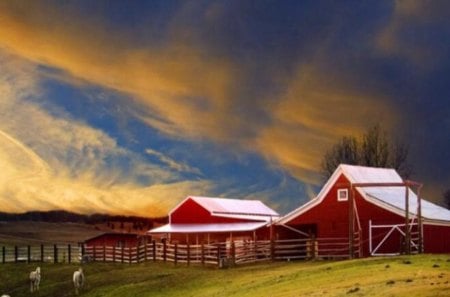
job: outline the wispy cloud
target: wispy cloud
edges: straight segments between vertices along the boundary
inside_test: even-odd
[[[391,18],[379,32],[376,37],[375,42],[379,50],[385,54],[395,56],[411,63],[420,70],[419,73],[427,72],[438,67],[441,62],[447,59],[447,36],[448,20],[450,17],[450,3],[446,1],[395,1],[395,6]]]
[[[99,212],[138,214],[144,216],[163,215],[188,193],[197,193],[208,190],[213,186],[207,180],[180,181],[176,174],[157,165],[147,162],[141,157],[117,145],[116,141],[102,131],[91,127],[70,117],[62,111],[54,110],[52,114],[40,107],[38,99],[46,95],[40,90],[36,66],[0,52],[0,60],[3,70],[0,76],[0,113],[2,120],[0,124],[0,163],[2,170],[0,177],[0,199],[3,211],[23,211],[33,209],[66,209],[88,213]],[[149,181],[148,185],[139,184],[138,179],[145,175]],[[120,165],[126,161],[133,170],[125,171]],[[176,166],[176,162],[172,160],[171,166]],[[189,168],[186,164],[184,170]]]
[[[319,164],[325,150],[343,135],[358,135],[371,124],[381,121],[385,127],[396,127],[396,119],[405,117],[392,102],[390,92],[378,92],[379,85],[371,85],[370,71],[379,69],[375,66],[369,70],[363,69],[366,62],[359,60],[367,52],[371,65],[378,63],[379,55],[395,55],[422,65],[439,59],[443,51],[429,51],[426,42],[412,47],[414,40],[401,40],[403,30],[445,20],[445,12],[432,8],[431,2],[397,1],[392,18],[385,26],[378,24],[354,40],[341,40],[349,28],[339,30],[339,26],[348,25],[336,15],[319,24],[318,34],[299,30],[298,43],[290,46],[308,49],[283,60],[272,40],[265,44],[276,59],[264,61],[251,50],[236,48],[232,37],[224,50],[221,38],[198,30],[205,27],[220,31],[225,27],[226,5],[214,3],[206,6],[191,1],[182,6],[165,22],[163,37],[157,42],[132,39],[124,29],[112,26],[104,20],[86,16],[82,19],[66,4],[42,8],[43,3],[15,2],[0,2],[0,49],[17,56],[28,65],[42,65],[53,70],[48,76],[81,87],[91,84],[117,94],[127,94],[128,105],[136,117],[169,137],[195,142],[205,141],[220,145],[230,151],[256,152],[267,160],[268,164],[286,171],[305,183],[316,185],[320,183]],[[37,168],[48,168],[49,174],[66,179],[72,178],[88,185],[85,189],[93,186],[96,197],[105,197],[105,190],[125,193],[114,186],[122,185],[139,198],[136,182],[141,175],[152,181],[147,190],[171,201],[168,189],[179,187],[181,173],[203,174],[198,168],[150,146],[145,157],[136,155],[122,147],[108,134],[74,118],[53,106],[51,112],[35,103],[21,100],[3,100],[0,113],[5,120],[0,126],[8,162],[19,164],[19,156],[12,162],[10,154],[15,150],[35,160]],[[0,90],[8,98],[23,98],[44,94],[30,71],[23,69],[18,80],[9,71],[3,71],[3,83]],[[194,192],[198,189],[212,189],[211,181],[187,181],[181,188]],[[365,46],[349,52],[340,47],[354,45],[363,42]],[[133,170],[125,172],[119,164],[125,160]],[[244,41],[261,46],[258,37]],[[108,203],[97,198],[98,207],[107,207]],[[156,206],[163,199],[151,198]],[[144,160],[155,158],[157,165]],[[235,48],[238,57],[230,57]],[[343,65],[335,62],[344,57]],[[195,19],[195,25],[184,21]]]
[[[275,96],[268,108],[263,108],[254,97],[243,100],[235,94],[240,88],[240,81],[245,74],[240,67],[225,56],[203,50],[201,42],[195,43],[186,30],[175,21],[170,26],[171,34],[164,45],[157,48],[138,48],[119,40],[127,38],[119,32],[112,37],[98,24],[94,27],[88,18],[81,24],[75,19],[60,26],[61,20],[57,16],[49,20],[45,12],[34,10],[32,14],[14,14],[22,8],[8,8],[0,24],[0,35],[2,42],[8,49],[25,58],[60,69],[76,77],[99,85],[130,94],[148,109],[140,114],[141,118],[154,127],[171,136],[193,139],[206,139],[214,141],[236,143],[236,149],[251,149],[263,155],[274,164],[284,167],[300,179],[309,183],[317,183],[319,161],[324,149],[340,136],[364,129],[369,115],[382,114],[386,109],[381,102],[364,94],[360,94],[343,85],[326,86],[322,84],[326,77],[326,69],[316,70],[314,65],[310,66],[314,71],[300,69],[292,80],[287,80],[287,88]],[[268,122],[256,128],[254,132],[244,137],[236,136],[237,131],[245,131],[256,122],[256,118],[246,118],[235,111],[250,105],[266,118]],[[193,171],[153,151],[147,151],[173,169]],[[71,14],[66,14],[65,18],[71,18]],[[273,77],[274,81],[281,78]]]
[[[188,165],[188,164],[181,162],[179,162],[158,151],[149,148],[144,151],[149,155],[154,156],[161,162],[167,166],[171,169],[180,172],[193,173],[198,175],[202,175],[199,169]]]

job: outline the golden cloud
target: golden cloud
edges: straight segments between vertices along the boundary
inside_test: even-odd
[[[16,212],[35,210],[63,209],[85,213],[102,212],[148,216],[162,216],[188,193],[198,193],[209,192],[212,187],[211,183],[205,180],[189,181],[177,181],[176,173],[151,164],[123,148],[119,147],[115,141],[103,132],[73,119],[60,112],[59,116],[49,113],[26,99],[29,95],[39,93],[39,83],[35,78],[35,70],[32,64],[22,62],[11,55],[5,55],[0,52],[0,61],[3,71],[0,75],[0,113],[2,120],[0,124],[0,164],[2,171],[0,178],[0,193],[1,211]],[[124,172],[120,166],[104,160],[108,158],[126,158],[133,168],[133,173]],[[135,182],[138,176],[147,176],[154,183],[149,186],[144,186]]]
[[[401,57],[412,62],[414,66],[426,71],[434,68],[442,60],[447,58],[447,54],[439,51],[438,47],[430,45],[430,41],[434,38],[436,42],[441,42],[436,34],[436,24],[446,24],[450,16],[450,2],[446,1],[396,1],[393,13],[390,20],[380,31],[375,39],[375,44],[382,52],[387,54]],[[430,35],[433,36],[430,40]]]
[[[131,95],[147,111],[140,115],[144,121],[163,132],[175,137],[200,138],[216,141],[234,141],[235,131],[245,130],[250,124],[245,117],[235,115],[236,105],[241,104],[235,95],[242,77],[239,65],[235,65],[226,57],[206,51],[201,43],[188,38],[179,37],[187,32],[173,23],[167,41],[157,46],[146,45],[136,46],[120,31],[111,34],[103,24],[89,19],[81,21],[67,11],[60,12],[56,7],[49,12],[33,5],[29,6],[1,3],[3,14],[0,18],[0,47],[31,61],[59,69],[80,81],[84,81]],[[327,69],[320,69],[312,63],[311,67],[300,67],[294,77],[288,81],[286,91],[273,100],[274,104],[263,110],[269,121],[248,139],[237,139],[238,145],[260,153],[277,166],[281,166],[303,181],[315,184],[319,182],[318,170],[321,157],[328,146],[343,135],[356,134],[366,127],[368,119],[379,120],[379,116],[387,121],[390,117],[389,107],[375,95],[360,94],[340,81],[328,86],[322,79],[327,75]],[[101,144],[113,149],[105,153],[119,153],[114,141],[96,131],[84,127],[67,136],[54,134],[57,139],[66,139],[64,147],[46,151],[60,152],[76,139],[102,139]],[[95,170],[103,164],[90,165],[90,161],[100,159],[92,157],[86,159],[79,176]],[[65,123],[61,122],[57,126],[62,127]],[[52,162],[51,156],[45,156]]]
[[[182,43],[172,39],[167,45],[157,48],[146,47],[142,48],[128,47],[123,34],[116,32],[115,37],[98,23],[92,20],[85,20],[81,22],[64,13],[65,20],[57,13],[51,18],[37,8],[11,7],[3,3],[3,14],[0,20],[0,45],[14,53],[32,61],[60,69],[77,78],[131,95],[149,108],[149,112],[158,113],[158,118],[144,116],[144,120],[169,134],[183,134],[192,137],[201,137],[206,134],[217,139],[224,138],[226,130],[220,129],[228,119],[222,116],[229,109],[230,82],[237,77],[228,61],[222,57],[215,57],[202,50],[200,45]]]
[[[393,118],[392,111],[383,99],[374,95],[360,94],[353,90],[345,87],[343,82],[327,83],[326,74],[313,66],[305,65],[298,69],[297,73],[288,84],[285,94],[278,100],[280,104],[271,107],[273,120],[272,124],[261,131],[255,142],[255,148],[269,159],[273,160],[288,170],[296,177],[305,182],[316,185],[321,183],[320,170],[320,163],[325,151],[340,138],[347,135],[360,135],[370,125],[381,121],[387,127],[391,126]]]

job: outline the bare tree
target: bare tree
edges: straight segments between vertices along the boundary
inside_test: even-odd
[[[358,147],[358,143],[355,137],[349,136],[351,137],[344,137],[337,143],[330,150],[326,152],[324,157],[322,161],[322,168],[324,177],[328,178],[341,163],[353,165],[359,164]]]
[[[379,125],[375,125],[367,130],[359,140],[353,136],[346,136],[342,138],[329,150],[325,154],[321,166],[323,175],[326,179],[330,177],[339,164],[344,164],[368,166],[375,167],[392,168],[396,169],[403,178],[408,178],[411,174],[411,167],[408,162],[408,146],[400,142],[391,142],[387,134]]]
[[[450,188],[448,189],[443,193],[445,206],[450,210]]]

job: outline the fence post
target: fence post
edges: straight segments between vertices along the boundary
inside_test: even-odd
[[[42,243],[40,246],[40,256],[41,262],[44,262],[44,246]]]
[[[113,249],[113,263],[117,262],[116,261],[116,247],[114,244]]]
[[[85,245],[83,242],[81,245],[81,261],[83,261],[85,254]]]
[[[316,257],[316,241],[314,233],[311,237],[311,259],[315,259]]]
[[[177,260],[178,256],[177,258],[178,245],[179,244],[175,243],[174,252],[174,264],[177,265]]]
[[[220,255],[221,251],[220,246],[220,242],[217,246],[217,263],[220,268],[220,262],[221,260]]]
[[[124,263],[124,245],[122,245],[121,250],[121,263]]]
[[[147,255],[148,253],[148,246],[147,246],[148,244],[147,239],[145,239],[144,244],[145,244],[144,247],[144,261],[145,263],[148,259]]]
[[[2,263],[4,264],[6,260],[6,250],[4,245],[2,248]]]
[[[191,265],[190,264],[190,245],[191,244],[187,243],[187,266]]]
[[[131,246],[129,246],[128,249],[128,256],[129,264],[133,263],[132,262],[132,257]]]
[[[167,256],[166,254],[167,250],[166,250],[167,248],[166,241],[164,238],[163,243],[163,261],[166,262],[166,256]]]
[[[97,255],[96,257],[97,249],[95,243],[93,246],[93,257],[95,259],[93,259],[95,263],[97,260]]]
[[[103,247],[103,262],[106,262],[106,246],[104,242]]]
[[[271,261],[274,261],[275,259],[275,243],[274,239],[271,239],[270,242],[270,255]]]
[[[16,245],[14,248],[14,262],[17,263],[18,259],[18,248]]]
[[[235,264],[235,260],[236,254],[235,245],[234,241],[231,241],[231,259],[232,263],[231,263],[233,267]]]
[[[201,264],[204,265],[205,265],[205,255],[204,244],[202,241],[201,248]]]
[[[72,258],[71,249],[71,244],[68,244],[68,263],[71,264],[71,256]]]
[[[153,260],[155,263],[156,259],[156,242],[154,239],[152,242],[152,248]]]
[[[136,260],[138,264],[140,261],[140,247],[139,243],[137,243],[136,248]]]
[[[27,263],[30,263],[31,261],[31,247],[29,244],[27,247]]]
[[[54,244],[54,263],[58,263],[58,251],[57,246],[58,245]]]

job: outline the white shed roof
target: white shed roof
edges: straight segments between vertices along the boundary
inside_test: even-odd
[[[257,229],[262,227],[268,223],[265,222],[247,222],[243,223],[228,223],[206,224],[167,224],[163,226],[147,231],[151,234],[160,233],[205,233],[234,232],[238,232],[253,231]]]
[[[172,210],[169,215],[176,211],[186,201],[190,199],[194,201],[215,216],[243,219],[258,220],[262,220],[266,221],[270,220],[270,217],[278,217],[279,214],[258,200],[247,200],[224,198],[198,197],[199,196],[189,196],[185,199]]]
[[[243,200],[239,199],[219,198],[201,197],[191,196],[192,199],[204,207],[212,213],[227,214],[261,215],[270,216],[278,216],[279,214],[267,206],[259,200]]]

